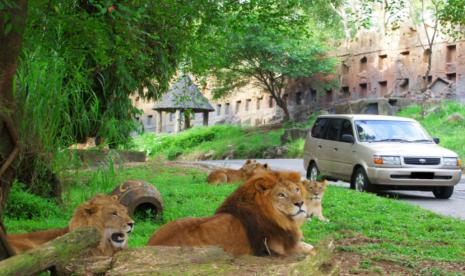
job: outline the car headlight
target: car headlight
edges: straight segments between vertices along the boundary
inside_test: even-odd
[[[444,166],[455,167],[460,167],[462,165],[462,161],[460,159],[453,157],[444,157],[443,160],[443,164]]]
[[[399,166],[401,165],[401,161],[400,156],[386,156],[374,155],[373,158],[373,163],[376,165],[382,165],[395,166]]]

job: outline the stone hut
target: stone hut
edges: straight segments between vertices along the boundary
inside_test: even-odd
[[[175,133],[180,132],[181,130],[190,128],[190,117],[192,113],[203,113],[203,125],[208,126],[209,112],[215,111],[214,109],[206,98],[201,93],[197,86],[196,86],[188,75],[182,75],[176,83],[174,83],[166,94],[164,94],[160,100],[156,102],[152,109],[157,112],[157,117],[156,132],[158,133],[162,132],[162,112],[176,113],[176,118]],[[184,122],[184,129],[183,126],[183,120]]]

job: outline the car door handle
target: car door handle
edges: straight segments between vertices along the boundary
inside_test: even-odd
[[[319,146],[317,147],[321,149],[323,147],[321,145],[317,145]]]
[[[338,151],[338,147],[337,149],[335,146],[334,151]]]

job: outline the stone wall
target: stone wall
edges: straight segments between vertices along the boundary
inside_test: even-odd
[[[436,100],[447,98],[465,102],[465,39],[454,42],[439,34],[431,52],[427,49],[425,32],[406,25],[387,36],[374,32],[360,33],[354,40],[345,42],[335,51],[329,54],[338,60],[335,75],[296,79],[291,82],[286,93],[287,100],[291,116],[297,120],[305,120],[313,112],[325,109],[331,112],[371,112],[376,108],[382,114],[393,114],[399,107],[416,100],[420,100],[422,96],[421,89],[425,81],[428,88],[427,95]],[[282,120],[283,113],[269,94],[260,89],[256,84],[252,83],[220,100],[214,100],[207,86],[203,89],[203,93],[210,101],[216,111],[210,113],[209,124],[232,123],[252,125],[259,125],[272,123]],[[150,108],[154,103],[139,104],[144,111],[144,115],[139,118],[148,132],[154,130],[155,115]],[[174,128],[174,114],[164,113],[163,118],[163,132],[172,132]],[[432,53],[432,68],[428,78],[424,79],[427,67],[427,56]],[[191,121],[192,125],[202,125],[202,117],[200,113]],[[337,88],[326,89],[329,82],[338,83]],[[344,108],[352,105],[355,108]]]

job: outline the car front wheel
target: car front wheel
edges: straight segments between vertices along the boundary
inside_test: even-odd
[[[315,181],[317,180],[319,175],[319,171],[315,163],[316,162],[311,162],[311,163],[307,171],[307,179],[309,179],[311,181]]]
[[[451,187],[447,186],[448,187],[435,187],[432,192],[433,192],[434,196],[439,199],[446,199],[450,198],[453,193],[454,189],[454,188],[452,185]]]
[[[355,170],[352,180],[351,185],[351,189],[355,189],[356,191],[363,192],[373,192],[374,190],[373,186],[371,185],[367,176],[363,168],[359,167]]]

